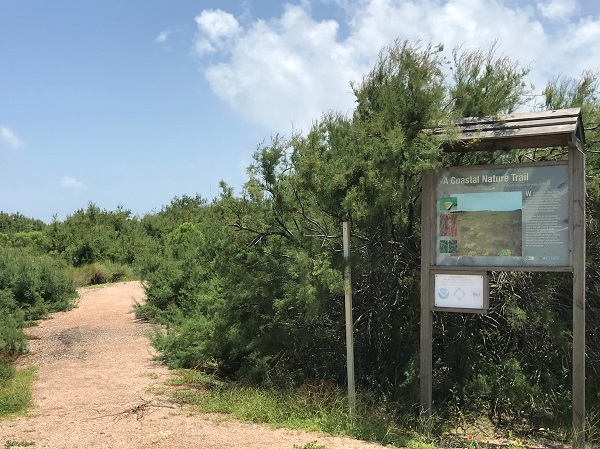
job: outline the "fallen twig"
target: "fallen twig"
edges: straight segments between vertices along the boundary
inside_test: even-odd
[[[147,400],[140,398],[142,402],[138,404],[132,406],[122,411],[114,413],[106,414],[94,417],[89,419],[97,419],[109,417],[113,417],[114,420],[117,421],[126,417],[130,415],[136,415],[136,419],[139,420],[143,419],[147,411],[151,408],[169,408],[173,409],[177,408],[171,405],[158,404],[154,404],[151,400]]]

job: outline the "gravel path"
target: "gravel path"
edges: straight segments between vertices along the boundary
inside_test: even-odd
[[[196,413],[166,402],[165,397],[151,393],[164,389],[169,370],[154,360],[154,353],[148,341],[149,324],[137,323],[131,309],[134,302],[143,300],[144,292],[138,282],[127,282],[82,292],[76,308],[71,311],[58,313],[27,332],[30,337],[30,354],[21,359],[20,366],[35,365],[39,367],[34,388],[34,406],[25,417],[0,421],[0,447],[9,447],[9,443],[35,443],[32,447],[37,449],[96,448],[168,448],[172,449],[207,448],[241,448],[254,449],[273,448],[292,449],[314,441],[328,449],[374,449],[382,446],[344,438],[337,438],[306,432],[270,429],[264,426],[242,423],[220,415]]]

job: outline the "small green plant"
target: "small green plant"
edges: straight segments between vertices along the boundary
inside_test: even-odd
[[[586,416],[586,441],[591,444],[595,444],[600,442],[600,413],[593,411]]]
[[[317,441],[315,440],[316,441],[309,442],[305,444],[302,446],[294,445],[293,449],[325,449],[327,448],[323,445],[316,445]]]
[[[22,413],[30,407],[32,400],[32,383],[34,379],[36,370],[33,366],[25,370],[16,372],[12,378],[0,384],[0,418],[7,417]]]
[[[193,387],[214,387],[224,384],[212,376],[201,371],[182,369],[174,371],[175,375],[169,380],[169,384],[178,386],[185,385]]]
[[[36,442],[28,442],[20,441],[22,442],[16,441],[7,441],[4,446],[4,449],[9,449],[15,447],[27,447],[34,446]]]
[[[417,436],[417,437],[411,439],[407,441],[405,445],[409,448],[412,449],[435,449],[435,445],[432,444],[427,442],[425,437],[421,436]]]
[[[474,441],[468,441],[465,447],[465,449],[483,449],[481,445],[478,442]]]

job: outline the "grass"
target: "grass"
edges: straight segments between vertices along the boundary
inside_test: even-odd
[[[3,447],[5,449],[9,449],[15,447],[28,447],[33,446],[36,444],[33,442],[28,442],[20,441],[22,442],[16,441],[7,441]]]
[[[418,431],[424,429],[429,425],[414,418],[408,418],[402,421],[391,418],[393,414],[374,404],[363,399],[358,401],[355,413],[350,417],[345,394],[336,388],[330,387],[315,390],[293,391],[263,389],[213,381],[211,377],[204,374],[187,371],[180,371],[171,384],[176,387],[172,393],[173,399],[181,403],[191,404],[199,411],[203,412],[227,414],[234,418],[250,422],[267,424],[272,427],[294,429],[326,433],[331,435],[342,436],[399,447],[409,447],[415,449],[434,448],[429,439]]]
[[[326,449],[326,447],[322,445],[317,445],[315,440],[312,442],[306,443],[306,444],[302,446],[294,445],[294,449]]]
[[[0,419],[11,417],[25,413],[32,403],[32,384],[35,377],[36,367],[30,367],[24,370],[16,372],[14,376],[10,379],[0,383]]]
[[[558,445],[571,439],[567,434],[562,437],[555,431],[541,434],[521,429],[514,434],[509,428],[495,426],[484,417],[472,417],[456,427],[457,422],[445,420],[438,416],[427,418],[412,412],[400,417],[394,407],[381,405],[376,399],[358,395],[355,414],[350,416],[344,391],[332,386],[313,389],[283,390],[252,387],[221,381],[210,375],[191,370],[179,370],[170,381],[166,391],[177,402],[190,405],[200,412],[226,414],[235,419],[268,425],[275,428],[284,428],[320,432],[336,436],[345,436],[365,441],[375,442],[391,447],[407,447],[413,449],[433,449],[437,447],[459,447],[469,449],[487,449],[491,447],[507,449],[524,449],[530,445],[537,446],[539,440],[553,440]],[[589,419],[587,441],[592,444],[600,439],[595,431],[600,418]],[[325,449],[314,442],[295,449]]]

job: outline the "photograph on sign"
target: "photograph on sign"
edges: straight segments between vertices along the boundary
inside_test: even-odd
[[[524,165],[491,168],[478,166],[447,168],[438,172],[436,178],[436,265],[517,267],[538,266],[569,267],[569,236],[568,165],[561,163],[550,165],[546,164]]]
[[[482,310],[487,308],[486,301],[486,283],[484,282],[485,276],[482,274],[435,274],[434,289],[435,295],[434,304],[434,308],[460,309],[473,309]]]

